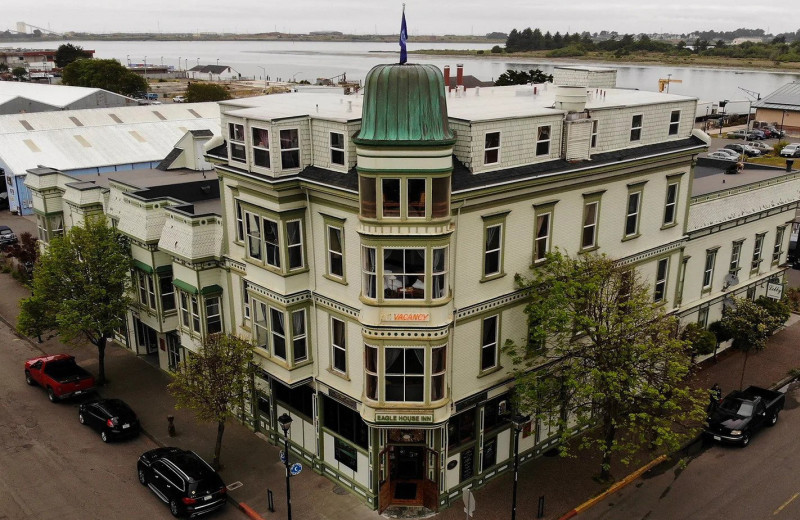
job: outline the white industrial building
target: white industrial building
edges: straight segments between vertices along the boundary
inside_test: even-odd
[[[38,83],[4,81],[0,83],[0,115],[9,114],[102,108],[130,106],[137,106],[137,101],[129,97],[105,90],[97,88],[42,84]]]

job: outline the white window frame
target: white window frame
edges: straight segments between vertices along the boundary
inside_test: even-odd
[[[741,253],[743,246],[743,240],[737,240],[732,243],[732,247],[731,258],[729,269],[729,273],[734,275],[740,270]]]
[[[302,158],[300,154],[300,145],[301,147],[300,133],[298,128],[292,128],[288,129],[279,129],[281,160],[281,169],[284,170],[299,169],[302,165]],[[284,140],[281,135],[285,132],[297,132],[297,147],[284,147]],[[283,154],[290,152],[296,152],[297,156],[297,166],[285,167],[283,160]],[[288,139],[286,142],[289,143]]]
[[[710,290],[713,284],[713,278],[715,267],[717,252],[716,248],[713,250],[707,250],[704,265],[703,277],[702,282],[702,290]]]
[[[330,276],[340,280],[344,280],[345,267],[344,260],[343,231],[343,227],[327,224],[326,227],[326,247],[328,256],[327,273]],[[338,251],[332,248],[332,232],[338,235],[339,250]],[[333,272],[334,259],[338,259],[341,272],[337,274]]]
[[[484,165],[490,165],[499,164],[501,161],[501,151],[502,137],[500,131],[494,131],[490,132],[486,132],[484,135]],[[497,146],[488,146],[487,140],[489,136],[497,133]],[[495,161],[489,162],[487,159],[489,152],[493,152],[496,151],[497,156]]]
[[[594,200],[585,202],[582,221],[581,246],[581,250],[591,249],[597,246],[597,235],[599,211],[599,201]],[[590,211],[593,216],[593,221],[587,224],[587,216],[589,215]],[[586,243],[587,232],[591,232],[591,243]]]
[[[681,110],[675,110],[671,111],[669,128],[668,135],[678,135],[680,126]],[[677,120],[675,117],[677,113]]]
[[[286,221],[286,239],[287,261],[287,267],[289,271],[301,269],[305,268],[305,260],[304,249],[303,232],[304,232],[302,219],[292,219]],[[292,257],[291,253],[293,249],[299,250],[299,258],[300,260],[298,265],[292,265]],[[289,226],[296,226],[297,226],[296,242],[290,243],[292,234],[289,231]]]
[[[666,297],[667,284],[669,265],[669,257],[658,260],[656,264],[656,277],[654,289],[654,302],[661,302],[665,301]]]
[[[633,142],[641,141],[641,137],[643,125],[643,114],[633,114],[631,120],[630,141]],[[637,118],[639,118],[638,125],[637,124]]]
[[[245,125],[240,123],[228,122],[229,151],[229,156],[231,161],[243,163],[247,163],[247,154],[245,140]],[[244,155],[240,158],[234,155],[234,146],[238,147]],[[241,135],[236,135],[240,132],[236,129],[241,129]]]
[[[486,317],[481,320],[480,340],[481,344],[480,353],[480,372],[484,372],[495,369],[498,365],[499,361],[498,350],[499,345],[500,319],[499,315],[494,315],[492,316]],[[488,321],[494,321],[494,338],[490,338],[488,342],[486,341],[485,334]],[[493,361],[491,365],[484,366],[484,353],[491,348],[492,351],[492,357]]]
[[[535,153],[536,157],[550,156],[550,148],[552,136],[552,125],[543,125],[538,127],[537,128],[537,136]],[[546,138],[542,138],[542,133],[545,128],[546,130]],[[543,146],[546,145],[546,150],[540,152],[540,146]]]
[[[427,292],[423,286],[422,291],[422,298],[413,297],[414,292],[408,292],[407,289],[412,285],[406,285],[411,278],[422,276],[425,280],[427,275],[427,247],[382,247],[381,263],[383,268],[384,278],[384,287],[382,287],[382,292],[385,300],[425,300],[427,296]],[[386,266],[386,253],[389,251],[402,251],[403,263],[401,271],[387,271]],[[422,270],[419,272],[408,272],[409,266],[406,265],[406,251],[422,252]],[[386,296],[387,289],[397,292],[400,296],[394,297]],[[393,287],[388,287],[390,280],[400,284]]]
[[[331,356],[331,362],[330,364],[332,371],[345,375],[347,374],[347,324],[344,320],[331,316],[330,321]],[[342,332],[342,345],[337,344],[337,335],[336,333],[337,323],[341,324]],[[338,367],[336,362],[337,356],[337,352],[340,353],[344,363],[343,367]]]
[[[752,259],[751,264],[751,271],[755,271],[759,269],[760,264],[762,260],[763,249],[763,245],[766,233],[760,233],[756,235],[754,246]]]
[[[673,182],[668,184],[667,186],[663,224],[665,226],[675,224],[677,217],[677,205],[679,182]],[[671,220],[667,219],[671,213]],[[670,201],[670,196],[672,193],[672,201]]]
[[[442,299],[448,297],[448,280],[449,246],[444,246],[442,247],[433,247],[431,254],[431,299],[436,300]],[[437,272],[436,261],[436,251],[441,251],[444,256],[442,269]],[[437,279],[442,278],[441,287],[441,294],[437,294]]]
[[[242,300],[243,317],[246,323],[250,321],[251,315],[251,307],[253,301],[249,294],[247,290],[247,281],[243,279],[241,280]]]
[[[639,234],[639,218],[641,210],[642,190],[635,190],[628,193],[626,208],[626,213],[624,235],[626,238],[635,236]],[[631,199],[636,196],[636,202],[635,207],[631,210]],[[633,226],[633,231],[629,230],[631,222]]]
[[[246,256],[256,260],[263,261],[264,255],[262,222],[260,214],[244,211],[245,223],[245,239]],[[253,254],[253,244],[257,244],[257,255]]]
[[[235,204],[235,210],[236,232],[236,240],[240,242],[244,242],[245,231],[244,222],[244,211],[240,201],[236,199]]]
[[[553,212],[551,211],[543,211],[535,213],[535,226],[534,230],[535,234],[534,239],[534,262],[540,262],[546,259],[546,254],[550,252],[552,216]],[[541,219],[547,220],[544,226],[544,234],[541,233],[542,227]],[[540,254],[540,245],[543,241],[544,245],[544,250],[543,254]]]
[[[372,299],[377,299],[379,289],[377,285],[378,280],[377,276],[378,262],[377,254],[378,250],[376,247],[362,245],[362,293],[364,297]],[[372,252],[373,268],[370,272],[368,268],[368,258]],[[371,284],[373,294],[371,294],[369,290]],[[370,285],[369,280],[373,280]]]
[[[269,307],[269,335],[270,351],[273,356],[286,362],[288,362],[289,349],[287,333],[286,313],[280,309],[270,306]],[[275,337],[282,338],[284,347],[284,352],[283,356],[279,355],[275,350]],[[274,317],[279,314],[283,317],[283,325],[277,324],[282,327],[283,331],[279,332],[277,331]]]
[[[253,155],[252,161],[254,166],[267,169],[271,169],[270,140],[269,142],[270,133],[270,129],[258,127],[252,127],[251,132]],[[262,131],[267,132],[266,146],[259,146],[256,144],[255,131]],[[256,163],[256,156],[257,158],[256,150],[265,152],[266,160],[267,164],[265,165]]]
[[[776,228],[776,236],[772,256],[772,263],[774,264],[779,263],[782,252],[782,246],[783,238],[785,231],[785,226],[780,226]]]
[[[221,297],[217,295],[218,296],[208,296],[204,298],[205,320],[205,327],[206,333],[212,334],[215,333],[220,333],[224,332],[221,307],[222,305]],[[212,322],[212,320],[218,322],[219,326],[219,331],[211,332],[209,326]],[[216,313],[212,313],[213,306],[216,306]]]
[[[280,220],[275,220],[265,217],[261,217],[262,223],[261,221],[263,236],[264,262],[267,265],[277,269],[281,269],[281,224]],[[267,227],[268,223],[270,227],[274,227],[275,232],[274,241],[270,241],[267,237]],[[271,259],[270,257],[270,251],[274,252]]]
[[[330,132],[330,161],[332,165],[345,166],[347,161],[346,153],[345,148],[346,144],[345,139],[345,135],[340,132]],[[341,140],[341,148],[334,146],[334,135],[340,136]],[[341,162],[337,162],[334,158],[337,153],[341,153]]]
[[[383,397],[386,402],[413,402],[420,403],[425,402],[425,375],[426,369],[425,348],[421,347],[408,347],[392,346],[385,348],[383,383],[384,389]],[[418,350],[423,352],[422,369],[422,374],[415,373],[408,374],[406,364],[406,350]],[[386,387],[387,381],[389,377],[403,377],[403,399],[399,400],[389,400],[387,394]],[[403,351],[401,355],[403,362],[403,371],[388,373],[389,367],[385,365],[389,350],[399,350]],[[412,401],[408,399],[407,390],[407,378],[417,378],[421,379],[423,388],[421,394],[421,399],[417,401]]]
[[[591,137],[590,144],[590,148],[593,149],[597,147],[599,120],[595,119],[592,122]]]
[[[287,313],[291,321],[292,339],[292,360],[293,364],[303,363],[309,359],[308,323],[306,308],[303,308]],[[302,330],[296,330],[294,316],[302,313]],[[302,341],[304,345],[304,353],[302,357],[298,357],[296,346],[298,341]]]
[[[497,222],[484,226],[484,236],[483,277],[486,278],[498,275],[503,272],[503,260],[504,222]],[[490,249],[489,238],[489,230],[493,228],[497,228],[497,247]],[[497,270],[490,272],[488,270],[488,256],[497,254]]]

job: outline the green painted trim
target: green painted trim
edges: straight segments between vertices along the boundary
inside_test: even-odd
[[[149,265],[139,260],[135,259],[134,258],[132,262],[134,266],[135,267],[140,270],[152,275],[154,271],[152,267],[152,266]]]
[[[413,158],[417,159],[430,158],[443,158],[452,157],[452,148],[448,147],[443,149],[441,155],[430,155],[426,154],[425,156],[418,157],[405,154],[391,155],[393,154],[373,154],[365,153],[365,150],[357,151],[356,154],[358,157],[377,158],[408,159]]]
[[[419,140],[373,140],[358,138],[354,138],[353,142],[358,146],[386,147],[393,148],[417,148],[438,147],[453,146],[456,142],[456,138],[449,139],[425,141]]]
[[[434,174],[439,173],[445,173],[449,174],[453,172],[453,167],[433,169],[414,169],[410,171],[408,168],[398,169],[384,169],[386,168],[377,169],[367,168],[358,166],[356,171],[360,174],[370,174],[374,173],[378,174],[383,173],[398,173],[400,177],[418,177],[422,174],[430,173]]]
[[[204,287],[200,290],[200,294],[204,296],[209,296],[222,294],[223,288],[216,284]]]
[[[173,278],[172,284],[177,287],[183,291],[193,295],[198,295],[198,289],[190,284],[176,278]]]

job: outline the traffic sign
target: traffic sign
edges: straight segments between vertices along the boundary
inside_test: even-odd
[[[302,470],[302,466],[299,462],[291,465],[289,469],[291,475],[294,476],[298,475]]]
[[[279,457],[281,462],[285,464],[286,462],[286,455],[284,451],[282,450],[281,449]]]

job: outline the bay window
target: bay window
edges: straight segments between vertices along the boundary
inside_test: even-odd
[[[291,169],[300,167],[300,156],[299,133],[298,129],[288,129],[286,130],[280,130],[281,164],[282,169]]]
[[[362,246],[362,294],[367,298],[389,300],[410,300],[441,299],[448,296],[448,268],[447,247],[427,247],[411,248]],[[377,260],[379,255],[382,260],[378,266]],[[376,270],[380,267],[380,275]],[[431,283],[426,282],[430,277]]]
[[[230,152],[230,160],[240,162],[246,162],[245,139],[244,124],[228,123],[228,132]]]
[[[392,402],[424,402],[424,374],[425,370],[424,357],[425,350],[421,348],[385,348],[385,400]]]
[[[269,138],[269,134],[268,130],[259,128],[252,128],[253,165],[265,168],[270,168]]]

